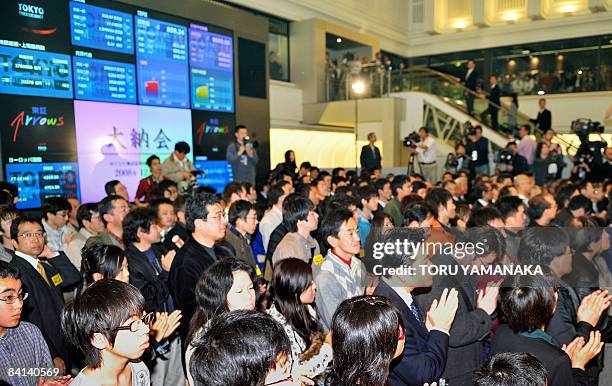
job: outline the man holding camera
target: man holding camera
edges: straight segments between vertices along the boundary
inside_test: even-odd
[[[502,150],[496,160],[497,163],[505,165],[505,170],[500,170],[503,172],[509,172],[513,176],[525,173],[529,171],[529,166],[526,158],[518,153],[518,147],[515,141],[511,141],[506,145],[506,149]]]
[[[455,147],[455,153],[448,153],[445,169],[454,175],[457,175],[460,171],[464,171],[469,173],[470,165],[470,159],[466,154],[466,150],[464,144],[458,143]]]
[[[482,126],[471,127],[471,125],[468,129],[468,137],[469,141],[467,146],[468,153],[471,157],[472,178],[480,175],[490,175],[489,162],[489,143],[488,139],[482,136]]]
[[[433,184],[437,183],[437,166],[436,159],[435,140],[429,136],[427,129],[422,127],[417,131],[420,138],[420,142],[416,146],[417,159],[419,163],[422,175],[429,182]]]
[[[234,181],[243,182],[248,182],[255,186],[255,167],[258,162],[258,155],[253,142],[251,142],[248,132],[248,128],[242,124],[235,127],[235,135],[236,141],[229,145],[226,152],[226,158],[232,168],[233,172]]]

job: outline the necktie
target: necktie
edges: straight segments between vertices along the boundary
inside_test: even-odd
[[[425,327],[420,311],[415,301],[414,303],[414,300],[410,306],[410,309],[412,313],[415,318],[421,325],[421,326]]]
[[[44,280],[47,284],[49,286],[51,286],[48,278],[45,271],[44,266],[40,261],[39,261],[37,265],[38,270]]]

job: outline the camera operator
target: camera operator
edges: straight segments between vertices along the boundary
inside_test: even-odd
[[[255,148],[257,143],[256,141],[251,141],[247,127],[243,125],[239,125],[235,127],[235,135],[236,141],[229,145],[226,152],[226,158],[232,168],[233,172],[234,181],[243,182],[248,182],[255,186],[255,167],[258,162],[258,155]]]
[[[420,142],[416,146],[417,159],[419,163],[422,174],[427,181],[433,184],[437,183],[437,168],[436,157],[435,140],[429,136],[427,129],[424,126],[418,129],[418,134],[420,138]]]
[[[466,147],[467,153],[471,158],[471,168],[473,169],[472,176],[475,177],[479,175],[490,175],[489,160],[489,143],[488,139],[482,136],[482,127],[480,126],[472,127],[470,123],[466,121],[466,125],[470,125],[468,132],[468,137],[469,141]]]
[[[469,173],[470,167],[470,158],[466,154],[465,144],[460,143],[455,146],[455,152],[448,154],[445,166],[446,170],[456,176],[460,171],[464,171]]]
[[[552,142],[555,134],[554,129],[550,128],[544,131],[543,140],[549,147],[550,153],[550,157],[556,162],[557,166],[557,173],[554,179],[560,179],[562,174],[563,168],[567,166],[564,160],[563,152],[561,147],[556,143]]]
[[[572,169],[572,178],[583,179],[593,182],[601,182],[605,178],[609,176],[609,174],[601,174],[606,171],[602,167],[604,163],[603,161],[602,152],[606,147],[606,143],[603,141],[589,141],[588,136],[580,136],[581,144],[573,159],[574,163],[574,167]]]
[[[518,150],[516,142],[512,141],[507,144],[505,149],[501,150],[496,157],[495,161],[500,172],[507,172],[514,176],[519,174],[529,172],[529,167],[526,158],[518,154]]]

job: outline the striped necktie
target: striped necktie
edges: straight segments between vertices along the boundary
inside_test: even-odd
[[[46,274],[46,272],[43,264],[39,261],[37,265],[38,270],[44,280],[47,284],[49,286],[51,286],[50,282]]]

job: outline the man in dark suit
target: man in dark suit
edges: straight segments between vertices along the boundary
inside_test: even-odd
[[[481,366],[483,360],[484,340],[489,334],[492,323],[492,317],[497,305],[499,287],[491,287],[484,291],[478,291],[475,275],[466,275],[458,262],[453,256],[446,254],[439,254],[432,257],[431,264],[448,270],[450,274],[434,276],[431,291],[416,296],[416,301],[421,309],[428,309],[435,300],[440,298],[445,290],[449,288],[455,288],[458,292],[458,308],[450,332],[448,355],[443,376],[450,384],[459,386],[472,385],[475,371]],[[473,261],[486,261],[489,256],[490,252],[487,248],[493,248],[495,244],[490,236],[486,236],[488,241],[482,250],[487,254],[474,259]],[[478,236],[473,235],[469,240],[478,240]],[[487,227],[470,228],[480,230]],[[467,262],[465,257],[462,264]]]
[[[220,200],[214,194],[200,193],[189,199],[186,204],[186,226],[191,235],[177,254],[172,263],[169,276],[169,288],[176,307],[182,311],[184,321],[190,321],[196,307],[195,296],[195,289],[197,282],[204,272],[208,268],[220,258],[217,243],[225,237],[227,223]],[[179,331],[183,342],[187,336],[189,322],[181,323]]]
[[[394,252],[389,254],[385,253],[380,263],[380,267],[389,268],[411,267],[416,269],[415,274],[399,276],[393,275],[386,275],[382,277],[373,295],[383,296],[389,299],[401,314],[405,336],[405,343],[402,356],[391,364],[390,369],[389,381],[392,386],[398,386],[402,385],[417,386],[438,381],[444,371],[447,355],[449,339],[449,331],[454,319],[458,304],[458,293],[454,288],[450,292],[444,291],[436,306],[430,308],[428,313],[421,312],[412,296],[412,290],[416,287],[427,287],[431,285],[431,275],[422,275],[421,269],[426,257],[424,253],[416,257]],[[414,228],[396,228],[385,237],[385,244],[394,245],[405,240],[409,242],[419,242],[422,237],[422,230]]]
[[[467,63],[467,70],[461,82],[465,85],[466,88],[474,92],[476,91],[477,83],[477,74],[475,70],[475,61],[471,58]],[[465,90],[464,93],[467,109],[468,115],[473,115],[474,111],[474,95],[467,90]]]
[[[538,102],[539,106],[539,110],[536,119],[531,119],[530,121],[535,124],[538,130],[543,134],[547,130],[552,128],[552,119],[550,110],[546,109],[546,98],[541,98]]]
[[[490,76],[490,90],[487,99],[489,103],[488,107],[481,115],[481,119],[485,122],[485,118],[488,114],[491,118],[491,126],[494,130],[498,130],[499,127],[498,122],[498,116],[500,103],[500,96],[501,94],[499,86],[497,84],[497,79],[495,75]]]
[[[372,171],[377,168],[381,168],[381,156],[379,148],[375,146],[377,138],[375,133],[372,132],[368,134],[368,138],[369,144],[362,147],[360,158],[361,167],[368,170]]]
[[[24,308],[24,320],[33,323],[40,329],[49,348],[54,365],[60,368],[61,374],[65,373],[69,359],[66,343],[61,333],[61,315],[64,305],[62,291],[73,288],[81,281],[81,275],[64,253],[51,251],[45,241],[45,234],[42,223],[38,219],[31,217],[24,216],[14,219],[11,225],[11,238],[15,251],[10,264],[19,269],[22,274],[22,280],[24,292],[28,292],[29,296]]]

